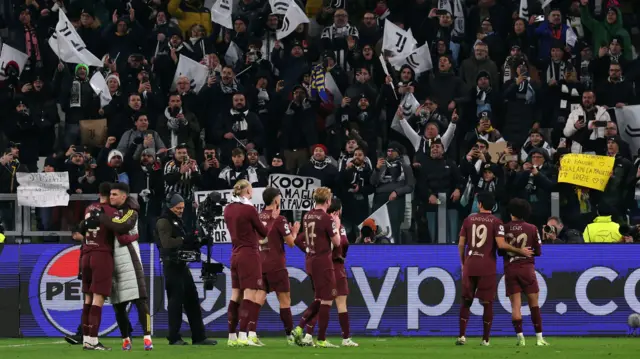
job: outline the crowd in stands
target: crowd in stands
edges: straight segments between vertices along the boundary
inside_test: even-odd
[[[3,64],[0,86],[1,144],[6,150],[0,159],[0,193],[16,193],[16,171],[69,172],[72,194],[95,194],[100,182],[127,182],[142,204],[141,226],[149,228],[162,210],[167,193],[178,192],[188,203],[184,216],[193,218],[194,191],[230,189],[238,179],[247,179],[256,187],[265,187],[270,173],[316,177],[342,199],[352,242],[358,237],[357,225],[385,203],[394,227],[404,221],[406,208],[411,208],[412,220],[395,243],[435,243],[438,230],[447,231],[448,242],[455,242],[463,217],[477,210],[476,192],[492,191],[498,200],[494,213],[506,220],[505,204],[513,197],[528,199],[534,210],[530,221],[542,229],[549,221],[555,229],[548,241],[582,241],[560,235],[566,227],[581,233],[598,214],[620,225],[640,218],[640,169],[630,148],[620,137],[614,109],[640,103],[640,60],[636,57],[640,38],[640,2],[617,0],[554,0],[543,9],[538,0],[528,0],[527,18],[521,16],[521,0],[295,0],[311,20],[280,41],[275,36],[283,21],[266,0],[241,0],[233,2],[232,30],[211,21],[210,1],[196,0],[9,0],[0,7],[2,43],[29,55],[18,77],[13,63]],[[615,157],[614,169],[604,192],[557,181],[561,157],[569,153],[589,153]],[[417,74],[409,63],[398,68],[380,61],[385,23],[411,31],[419,46],[428,43],[433,68]],[[103,61],[103,68],[60,61],[47,42],[63,11],[91,53]],[[80,220],[82,206],[38,210],[38,229],[59,230]],[[183,56],[209,67],[209,78],[200,90],[188,76],[174,76]],[[96,71],[103,74],[112,100],[105,105],[88,82]],[[315,85],[319,73],[331,74],[340,93],[318,93]],[[438,193],[446,193],[447,228],[437,227]],[[107,121],[101,143],[91,143],[92,121]],[[559,192],[560,218],[550,218],[552,192]],[[413,112],[399,105],[411,93],[421,105]],[[6,223],[14,204],[2,202],[0,210]],[[452,9],[462,4],[464,31],[457,29],[460,18]],[[391,127],[395,116],[402,130]],[[490,149],[504,141],[498,153]],[[44,168],[37,164],[45,156]]]

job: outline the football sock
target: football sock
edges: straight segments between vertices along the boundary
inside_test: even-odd
[[[238,311],[239,307],[238,303],[232,300],[229,302],[228,309],[228,332],[229,334],[233,334],[235,335],[238,322]]]
[[[346,339],[350,338],[350,327],[348,311],[343,313],[338,313],[339,321],[342,333],[342,339]]]
[[[88,326],[89,322],[89,317],[91,306],[91,304],[83,304],[82,314],[81,316],[82,328],[82,332],[83,336],[88,336],[89,334]]]
[[[483,305],[484,309],[483,316],[483,339],[487,342],[489,342],[490,333],[492,324],[493,316],[493,304],[494,303],[490,302],[488,303],[484,303]]]
[[[235,333],[229,333],[228,335],[228,339],[232,341],[234,341],[238,339],[237,334]]]
[[[293,322],[291,310],[290,308],[280,308],[280,317],[283,324],[284,326],[286,336],[290,335],[293,328]]]
[[[89,317],[89,332],[90,330],[89,336],[95,338],[99,337],[98,336],[101,321],[102,307],[92,305],[90,310]]]
[[[252,306],[251,307],[249,321],[247,330],[250,332],[256,332],[257,327],[257,323],[259,315],[261,309],[261,305],[257,303],[253,302],[251,302]]]
[[[316,315],[311,321],[307,323],[304,329],[305,329],[305,333],[313,335],[313,332],[315,327],[318,320],[318,315]]]
[[[516,334],[519,334],[523,332],[522,329],[522,319],[520,319],[514,320],[516,319],[512,320],[512,323]]]
[[[536,307],[532,307],[530,308],[531,312],[531,319],[533,323],[534,327],[536,333],[541,333],[542,331],[542,322],[541,318],[540,309],[537,305]]]
[[[320,306],[320,301],[318,300],[314,300],[305,311],[302,316],[298,325],[302,328],[315,317],[319,310]]]
[[[464,337],[465,335],[468,322],[470,315],[470,306],[469,304],[468,306],[466,302],[463,302],[460,308],[459,323],[459,337]]]
[[[328,326],[329,321],[329,317],[331,306],[322,304],[324,305],[320,305],[318,316],[319,329],[318,334],[318,340],[322,341],[326,340],[326,333]]]
[[[247,331],[250,318],[250,313],[254,303],[246,299],[244,299],[241,304],[240,306],[239,313],[239,328],[240,326],[239,332],[242,333],[246,333]]]

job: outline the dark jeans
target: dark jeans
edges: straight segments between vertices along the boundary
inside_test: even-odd
[[[167,338],[171,344],[181,339],[180,331],[182,323],[182,319],[183,307],[187,316],[192,335],[192,342],[198,342],[206,339],[204,325],[200,308],[200,303],[196,287],[191,273],[188,267],[184,264],[180,264],[169,262],[163,264],[163,271],[165,279],[165,286],[167,293],[169,334]]]

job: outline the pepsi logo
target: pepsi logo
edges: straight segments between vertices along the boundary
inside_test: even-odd
[[[44,267],[39,278],[38,292],[30,295],[39,299],[39,306],[49,323],[60,332],[69,335],[74,334],[81,320],[81,315],[84,298],[81,281],[77,279],[80,256],[80,246],[73,246],[59,252],[52,257]],[[117,326],[114,312],[110,309],[111,305],[105,302],[102,314],[101,331],[98,335],[102,336],[114,330]],[[46,261],[47,256],[43,255],[40,259]]]

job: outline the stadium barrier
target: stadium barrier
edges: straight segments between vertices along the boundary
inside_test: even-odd
[[[458,322],[460,288],[460,266],[457,247],[453,246],[404,245],[362,245],[350,247],[346,265],[350,291],[348,302],[353,336],[457,336]],[[640,255],[640,246],[629,244],[594,244],[590,245],[549,245],[543,247],[543,256],[535,261],[541,291],[540,300],[545,335],[624,335],[628,314],[640,311],[637,288],[640,277],[637,260]],[[77,279],[79,246],[59,244],[0,245],[0,337],[54,337],[75,332],[80,320],[82,304],[81,284]],[[199,290],[203,318],[207,329],[213,337],[226,337],[227,323],[227,306],[231,293],[229,265],[231,245],[214,245],[213,258],[226,266],[213,291],[204,292],[199,281],[200,268],[197,264],[191,268]],[[166,336],[167,316],[161,264],[155,245],[141,244],[141,254],[150,295],[150,306],[154,336]],[[297,320],[312,299],[310,282],[304,271],[304,256],[297,248],[287,249],[287,263],[292,286],[292,312]],[[498,259],[498,278],[500,282],[494,309],[493,334],[513,336],[508,299],[505,295],[501,259]],[[260,315],[258,331],[261,335],[282,335],[283,331],[279,316],[277,298],[271,293]],[[102,322],[102,335],[119,336],[113,312],[108,304]],[[469,335],[481,335],[481,307],[476,301],[472,308],[472,317],[468,331]],[[334,308],[328,332],[336,336],[340,331]],[[142,335],[136,314],[130,313],[135,335]],[[528,308],[524,308],[525,332],[532,333]],[[184,330],[189,329],[184,315]]]

